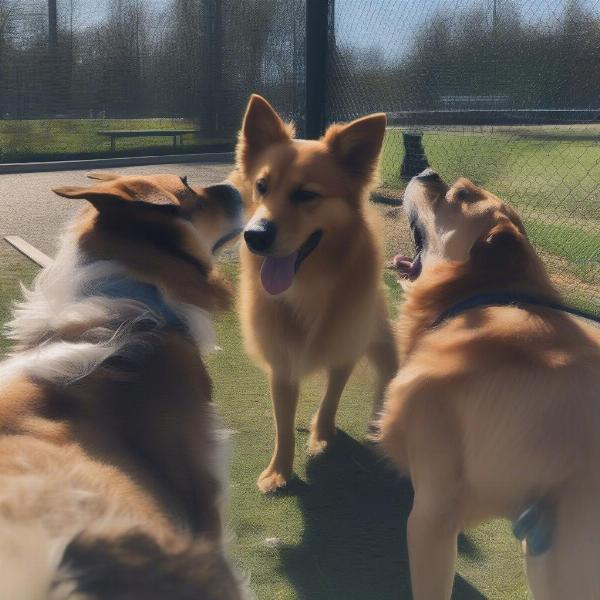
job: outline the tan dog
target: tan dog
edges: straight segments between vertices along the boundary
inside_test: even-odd
[[[357,360],[367,353],[378,371],[379,381],[374,410],[380,409],[383,390],[397,369],[397,359],[381,287],[382,265],[377,234],[368,217],[367,198],[376,176],[378,158],[386,126],[385,114],[376,114],[342,125],[331,126],[320,141],[295,140],[291,125],[286,125],[262,97],[251,96],[237,144],[237,182],[253,215],[245,230],[241,253],[241,318],[248,352],[269,372],[276,425],[276,443],[273,458],[258,480],[259,489],[266,492],[285,486],[292,474],[294,451],[294,423],[300,381],[307,373],[325,368],[329,375],[327,390],[312,424],[309,447],[312,454],[322,451],[335,435],[335,416],[341,394]]]
[[[75,220],[53,265],[41,273],[10,325],[17,350],[0,368],[0,597],[13,600],[114,599],[241,599],[243,589],[224,552],[220,506],[226,483],[222,436],[211,400],[211,383],[199,351],[214,346],[209,313],[229,305],[230,292],[213,270],[213,253],[240,228],[242,199],[232,186],[225,184],[192,190],[183,179],[173,175],[123,177],[101,174],[92,177],[103,180],[90,187],[56,189],[61,196],[88,200],[90,204]]]
[[[409,183],[404,202],[419,253],[415,261],[399,258],[396,264],[412,280],[401,318],[404,365],[390,386],[381,425],[382,447],[400,470],[410,475],[416,493],[408,525],[408,541],[413,595],[416,600],[449,600],[454,578],[457,534],[465,527],[496,516],[516,519],[532,506],[540,519],[529,523],[527,569],[530,586],[536,600],[600,599],[600,332],[564,312],[544,306],[560,300],[527,237],[517,213],[492,194],[461,178],[450,188],[429,169]],[[487,302],[469,302],[440,320],[439,315],[476,294],[487,294]],[[549,549],[534,557],[535,545],[552,535]],[[533,299],[511,307],[510,298]]]

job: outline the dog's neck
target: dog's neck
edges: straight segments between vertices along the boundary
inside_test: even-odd
[[[31,290],[24,290],[25,300],[16,306],[13,320],[7,326],[9,335],[15,343],[16,351],[6,368],[23,370],[39,378],[63,383],[86,376],[112,356],[141,356],[140,347],[148,348],[154,336],[167,328],[194,342],[202,353],[214,349],[214,333],[210,316],[206,310],[170,297],[167,291],[138,280],[121,264],[112,260],[92,260],[82,255],[75,243],[67,239],[63,244],[53,264],[38,275]]]
[[[121,274],[97,281],[94,285],[82,291],[83,295],[87,297],[103,297],[138,302],[148,309],[152,315],[160,319],[161,327],[180,331],[189,335],[189,329],[183,318],[171,307],[157,287],[129,276]]]
[[[507,295],[528,296],[555,303],[560,302],[560,295],[551,283],[547,274],[538,261],[533,261],[529,268],[524,268],[518,272],[510,273],[494,273],[492,268],[485,275],[469,261],[458,263],[439,261],[426,268],[416,282],[408,288],[406,301],[401,310],[399,322],[402,353],[405,357],[409,355],[423,336],[427,334],[443,314],[453,306],[476,294],[492,294],[503,293]]]

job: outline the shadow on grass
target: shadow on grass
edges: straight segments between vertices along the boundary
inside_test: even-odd
[[[385,462],[370,449],[342,432],[338,432],[335,444],[323,455],[312,460],[307,467],[307,483],[296,480],[287,493],[297,497],[305,521],[303,539],[299,545],[280,548],[280,566],[296,589],[297,598],[305,600],[329,600],[333,598],[380,600],[410,598],[410,585],[408,559],[406,544],[406,524],[413,494],[409,481],[400,479]],[[457,576],[453,597],[462,600],[483,600],[484,596]],[[458,548],[468,554],[476,554],[476,549],[470,546],[467,539],[462,537]]]

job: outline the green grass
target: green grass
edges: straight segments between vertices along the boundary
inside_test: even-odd
[[[561,257],[574,263],[574,273],[585,274],[585,268],[593,263],[600,263],[600,232],[596,234],[567,225],[556,223],[547,223],[529,218],[527,226],[528,235],[534,244],[556,256]]]
[[[335,598],[384,600],[410,597],[407,555],[405,543],[406,521],[412,498],[410,487],[373,453],[365,441],[374,376],[364,363],[358,366],[342,398],[338,423],[342,433],[330,452],[315,460],[307,460],[306,449],[310,419],[324,390],[324,377],[314,376],[304,383],[298,412],[296,468],[298,479],[288,492],[274,496],[259,495],[254,481],[269,461],[273,442],[271,404],[265,375],[248,361],[244,353],[237,316],[231,312],[217,321],[217,328],[220,351],[209,358],[209,368],[215,384],[215,399],[227,425],[234,431],[230,523],[233,534],[232,550],[236,560],[251,579],[252,587],[259,599],[289,599],[322,600]],[[459,564],[455,598],[470,600],[483,598],[513,600],[526,598],[526,588],[517,545],[505,522],[495,522],[479,527],[461,538]],[[400,296],[400,289],[390,274],[385,279],[393,309]],[[235,276],[235,268],[228,268],[228,273]]]
[[[21,298],[20,286],[21,282],[27,285],[32,281],[39,269],[32,262],[10,247],[4,240],[0,240],[0,263],[2,267],[0,270],[0,326],[3,326],[9,319],[11,315],[13,305],[16,300]],[[4,334],[4,329],[0,333],[0,357],[8,350],[10,345]]]
[[[567,136],[563,139],[533,139],[510,132],[436,132],[424,132],[423,142],[429,163],[449,182],[461,176],[469,177],[477,183],[487,187],[522,210],[526,216],[537,211],[573,218],[578,217],[600,221],[600,206],[597,189],[600,179],[600,132],[597,142],[581,141],[577,138]],[[382,177],[385,185],[402,185],[400,178],[400,166],[403,156],[402,133],[399,129],[388,130],[384,144],[382,163]]]
[[[312,377],[304,385],[299,409],[296,469],[299,477],[286,493],[273,496],[260,495],[254,482],[270,458],[273,441],[271,407],[266,378],[244,355],[237,314],[231,312],[218,319],[216,326],[221,350],[207,358],[214,384],[215,399],[226,426],[233,431],[229,525],[232,535],[231,550],[235,560],[248,576],[259,600],[324,600],[339,599],[388,600],[410,597],[407,552],[405,544],[406,521],[412,498],[410,486],[396,475],[365,443],[365,432],[370,410],[373,376],[365,364],[358,366],[343,396],[339,416],[340,437],[330,451],[318,459],[308,461],[305,449],[310,418],[323,391],[323,377]],[[454,597],[461,600],[525,600],[526,590],[517,545],[504,522],[495,522],[479,527],[459,540],[460,557]],[[38,269],[10,248],[3,248],[3,266],[0,282],[0,322],[8,318],[13,301],[19,297],[19,280],[29,283]],[[394,305],[401,296],[394,277],[386,276],[389,297]],[[235,280],[237,266],[227,263],[224,270]],[[0,336],[0,353],[7,351],[8,342]]]
[[[141,154],[158,154],[196,151],[202,148],[218,148],[224,145],[231,144],[231,140],[200,138],[196,135],[184,135],[184,147],[172,148],[172,137],[156,137],[116,139],[116,153],[110,152],[110,139],[97,133],[99,130],[178,129],[198,128],[192,119],[155,119],[67,119],[18,121],[0,120],[0,162],[43,160],[52,160],[68,158],[85,158],[103,156],[117,156]]]
[[[580,126],[575,128],[559,127],[518,127],[480,132],[473,129],[462,131],[424,131],[423,142],[429,163],[449,182],[463,175],[487,188],[514,206],[522,216],[531,239],[544,257],[551,273],[559,283],[567,296],[578,304],[600,313],[600,126]],[[384,185],[398,188],[403,186],[400,176],[400,167],[403,157],[402,131],[394,129],[387,131],[382,160],[382,176]]]

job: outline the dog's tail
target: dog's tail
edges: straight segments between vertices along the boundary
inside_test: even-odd
[[[550,549],[539,556],[527,556],[527,571],[531,590],[535,599],[551,600],[571,598],[579,600],[598,600],[600,595],[600,483],[595,473],[585,480],[569,484],[558,496],[555,509],[554,530]]]

